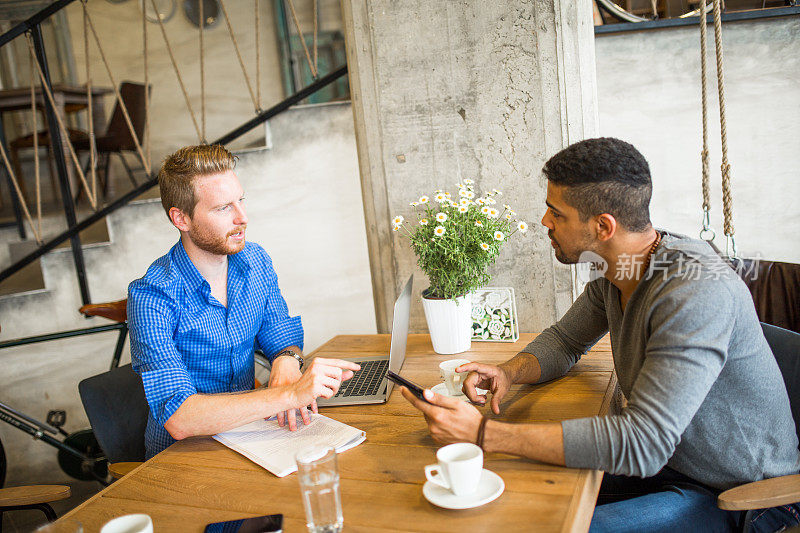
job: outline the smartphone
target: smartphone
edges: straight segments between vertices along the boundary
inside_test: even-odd
[[[274,514],[270,515],[209,524],[205,527],[205,533],[278,533],[282,532],[282,528],[283,514]]]
[[[395,384],[406,387],[410,392],[420,399],[427,402],[423,394],[423,388],[413,382],[402,377],[390,370],[387,373],[387,378],[395,383]]]

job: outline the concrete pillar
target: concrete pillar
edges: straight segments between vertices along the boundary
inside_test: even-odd
[[[478,190],[501,189],[507,202],[532,226],[527,236],[516,235],[503,249],[492,271],[492,286],[513,286],[516,291],[521,331],[539,331],[562,315],[573,299],[573,281],[570,269],[556,263],[546,233],[538,223],[545,210],[546,184],[539,171],[547,158],[570,143],[595,135],[597,120],[592,6],[590,0],[500,0],[494,1],[342,0],[350,77],[378,330],[389,331],[393,303],[400,286],[411,272],[417,273],[416,294],[428,286],[405,237],[391,231],[390,220],[396,214],[410,215],[409,201],[440,188],[456,193],[455,183],[466,177],[475,180]],[[417,297],[412,312],[412,331],[426,331]]]

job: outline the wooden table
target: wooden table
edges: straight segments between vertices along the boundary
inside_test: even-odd
[[[438,531],[587,531],[601,479],[602,472],[556,467],[501,454],[486,454],[484,466],[503,477],[506,491],[495,501],[475,509],[455,511],[435,507],[422,497],[423,467],[434,462],[437,446],[430,437],[423,417],[395,391],[385,405],[325,408],[324,414],[367,431],[367,442],[339,456],[345,530],[354,531],[401,530]],[[202,531],[207,523],[283,512],[285,532],[305,532],[305,519],[296,475],[279,478],[206,436],[178,442],[64,516],[79,520],[87,532],[98,531],[101,525],[117,515],[145,512],[153,518],[156,531]],[[597,415],[610,410],[616,388],[609,343],[604,339],[564,377],[540,386],[514,386],[498,419],[518,422],[549,421]],[[410,335],[403,375],[427,387],[438,382],[438,363],[454,356],[434,355],[428,335]],[[388,352],[388,335],[350,336],[336,336],[313,354],[331,357],[358,354],[370,355]],[[527,333],[518,343],[473,343],[471,352],[459,355],[478,361],[499,363],[514,355],[535,336]]]

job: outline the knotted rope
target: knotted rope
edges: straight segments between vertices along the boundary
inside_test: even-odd
[[[201,108],[201,134],[204,143],[206,139],[206,123],[205,100],[205,79],[204,66],[205,62],[204,53],[204,28],[205,24],[204,5],[204,0],[198,0],[199,11],[198,15],[199,21],[199,38],[200,74]]]
[[[137,151],[142,161],[144,167],[147,174],[150,174],[150,165],[145,155],[135,131],[126,106],[123,100],[116,80],[109,65],[92,20],[86,10],[86,20],[99,50],[101,59],[104,65],[112,85],[118,104],[126,123]],[[145,93],[147,93],[147,87],[145,87]]]
[[[59,130],[67,146],[81,183],[88,197],[93,209],[96,209],[96,198],[90,189],[75,150],[69,138],[69,134],[61,116],[56,111],[57,108],[51,91],[47,84],[46,79],[39,63],[35,60],[34,65],[38,73],[45,94],[50,104],[57,122]],[[27,41],[30,52],[35,55],[35,51],[30,34],[27,34]]]
[[[260,110],[259,102],[253,90],[251,81],[246,69],[229,17],[223,0],[217,0],[221,8],[234,48],[238,60],[245,79],[246,85],[257,114]]]
[[[732,217],[732,199],[730,183],[730,165],[728,159],[726,109],[724,91],[724,79],[723,56],[720,0],[713,0],[714,12],[714,24],[716,59],[720,114],[722,161],[721,165],[724,224],[724,234],[732,240],[734,233]],[[734,245],[734,256],[735,254],[735,243]]]
[[[33,139],[33,145],[35,177],[36,203],[37,225],[37,230],[36,235],[41,234],[41,221],[42,217],[41,200],[41,182],[40,173],[39,154],[37,114],[35,90],[35,76],[33,63],[37,60],[30,50],[31,65],[30,72],[30,86],[31,108]]]
[[[180,86],[196,132],[200,142],[205,142],[198,123],[197,118],[191,105],[187,91],[183,81],[173,52],[167,35],[166,30],[160,17],[156,16],[157,21],[160,28],[170,58]],[[159,13],[154,0],[150,0],[153,9],[155,13]]]
[[[287,0],[297,31],[299,37],[311,72],[313,78],[317,79],[317,71],[309,53],[305,40],[304,35],[301,30],[298,18],[292,0]]]

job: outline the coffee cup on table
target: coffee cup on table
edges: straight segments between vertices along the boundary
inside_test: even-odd
[[[146,514],[131,514],[118,517],[106,523],[101,529],[101,533],[153,533],[153,523],[151,517]]]
[[[452,396],[457,396],[462,394],[462,383],[468,374],[467,372],[459,373],[454,370],[459,366],[472,362],[467,359],[452,359],[442,362],[439,366],[441,378],[444,382],[449,394]]]
[[[433,483],[449,490],[457,496],[468,495],[475,491],[480,480],[483,468],[483,450],[473,443],[457,443],[442,447],[438,450],[436,456],[439,463],[425,466],[425,472],[426,478]]]

